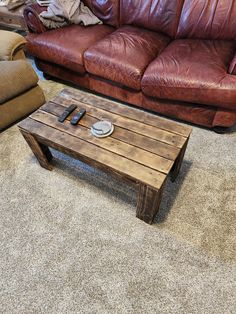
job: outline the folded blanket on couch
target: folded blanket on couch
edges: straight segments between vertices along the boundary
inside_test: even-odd
[[[88,25],[101,24],[103,23],[92,13],[90,9],[83,4],[80,0],[52,0],[46,11],[45,11],[40,14],[40,18],[43,24],[48,28],[59,28],[71,24],[82,24],[86,26]]]

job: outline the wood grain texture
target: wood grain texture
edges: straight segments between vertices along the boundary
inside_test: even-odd
[[[140,183],[139,188],[139,192],[138,196],[137,203],[136,217],[146,222],[147,223],[152,224],[153,221],[159,209],[162,197],[164,187],[164,183],[162,186],[158,191]]]
[[[65,132],[58,132],[58,130],[45,124],[39,122],[30,118],[25,120],[20,124],[22,129],[29,128],[34,136],[39,142],[71,155],[76,158],[84,161],[92,165],[96,162],[105,168],[109,168],[133,180],[147,184],[155,188],[160,188],[165,179],[166,175],[128,159],[98,147],[97,147],[90,143],[86,143],[82,140],[74,136],[69,135]]]
[[[25,6],[26,5],[24,5],[12,10],[8,10],[7,7],[4,6],[0,7],[0,26],[4,26],[4,27],[16,29],[26,31],[28,31],[28,28],[24,19],[23,13]]]
[[[180,171],[183,160],[187,146],[189,139],[186,139],[186,141],[181,150],[175,161],[173,166],[171,170],[171,180],[173,183],[176,179]]]
[[[124,142],[148,151],[163,157],[171,160],[175,160],[179,153],[181,149],[177,147],[164,143],[156,139],[149,138],[141,134],[136,133],[131,131],[127,129],[116,126],[114,132],[111,137]],[[65,107],[60,104],[53,102],[49,102],[41,107],[42,110],[55,115],[58,116],[64,111]],[[80,125],[86,127],[90,129],[93,124],[99,120],[98,118],[90,115],[87,112],[84,118],[80,121]],[[67,120],[71,120],[69,116]],[[76,113],[79,110],[75,110]]]
[[[159,128],[156,125],[155,127],[135,120],[130,118],[126,118],[118,113],[109,112],[104,109],[97,108],[74,99],[73,103],[77,104],[77,105],[86,109],[88,115],[98,118],[99,120],[106,119],[110,121],[115,125],[129,130],[139,134],[145,135],[147,137],[154,139],[158,138],[158,140],[173,146],[181,148],[185,141],[185,137],[179,135]],[[71,103],[71,99],[70,101],[58,95],[57,98],[53,100],[54,102],[66,105],[67,108]]]
[[[52,155],[50,151],[47,146],[46,146],[41,143],[37,142],[37,141],[33,135],[29,133],[24,131],[21,128],[21,132],[26,141],[34,154],[42,167],[48,170],[52,170],[52,165],[50,164],[51,158],[52,160]]]
[[[161,129],[177,134],[188,137],[191,132],[191,127],[181,125],[177,123],[170,120],[164,119],[156,115],[137,109],[133,108],[129,106],[122,106],[117,103],[98,97],[94,97],[90,104],[99,108],[101,108],[109,112],[117,112],[125,117],[133,119],[155,127],[159,127]],[[88,104],[88,100],[83,98],[79,92],[73,91],[69,89],[63,89],[60,94],[62,97],[71,99],[76,101],[79,98],[81,102]]]
[[[103,148],[118,155],[137,162],[144,165],[148,165],[152,169],[168,174],[173,165],[173,161],[164,158],[157,155],[141,149],[113,138],[109,137],[102,139],[97,138],[92,135],[90,129],[84,127],[80,125],[76,127],[71,127],[70,122],[66,120],[63,124],[57,121],[57,117],[40,110],[35,113],[31,115],[31,118],[44,124],[55,128],[60,131],[64,131],[69,135],[75,136],[80,139],[86,142],[93,144],[97,147]]]
[[[185,127],[171,121],[167,121],[159,117],[111,102],[94,97],[94,103],[88,103],[82,95],[78,101],[77,92],[65,90],[57,96],[19,124],[19,128],[42,167],[51,170],[50,161],[52,157],[48,147],[53,148],[109,173],[134,182],[139,185],[139,190],[136,216],[148,223],[152,223],[159,208],[167,175],[171,172],[173,180],[178,176],[191,131],[190,127]],[[107,119],[114,123],[115,128],[113,134],[106,138],[96,138],[91,133],[91,126],[100,119]],[[58,118],[66,108],[70,106],[73,102],[79,107],[62,123],[58,123]],[[86,108],[86,114],[76,127],[70,124],[70,118],[81,108]]]

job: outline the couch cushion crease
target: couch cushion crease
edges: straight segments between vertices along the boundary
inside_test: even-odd
[[[190,39],[180,39],[172,42],[167,47],[148,67],[144,74],[142,81],[142,89],[145,94],[154,97],[191,102],[194,103],[211,105],[232,110],[236,110],[236,77],[228,74],[227,69],[234,53],[234,43],[229,41],[218,41]]]
[[[71,25],[60,29],[52,30],[48,31],[41,34],[29,34],[27,37],[27,48],[30,53],[34,56],[40,59],[62,65],[66,68],[76,71],[80,73],[85,73],[84,63],[83,56],[85,50],[101,39],[105,36],[113,32],[114,28],[110,26],[104,25],[97,25],[84,27],[79,25]]]
[[[134,89],[139,91],[141,88],[141,79],[146,68],[149,64],[166,46],[169,43],[170,39],[165,35],[131,26],[124,26],[121,27],[111,34],[105,37],[87,50],[84,55],[85,64],[86,70],[90,73]]]

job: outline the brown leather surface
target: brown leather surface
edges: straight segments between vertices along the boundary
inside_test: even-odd
[[[28,27],[29,31],[35,33],[41,33],[46,31],[47,30],[46,28],[38,17],[40,13],[46,10],[48,8],[39,6],[37,3],[35,3],[27,6],[26,7],[24,10],[24,18]]]
[[[62,78],[67,81],[72,82],[82,87],[89,88],[94,91],[101,94],[118,99],[127,103],[142,107],[161,114],[165,116],[179,119],[207,127],[220,126],[230,127],[236,123],[236,111],[232,111],[211,106],[205,106],[197,105],[192,103],[180,102],[169,100],[163,100],[146,96],[142,92],[123,87],[119,85],[101,78],[88,74],[80,75],[57,65],[38,60],[37,64],[40,70],[58,78]]]
[[[96,92],[113,98],[118,99],[124,102],[156,112],[168,117],[176,118],[180,120],[187,121],[199,125],[210,128],[213,126],[213,121],[215,121],[215,125],[228,127],[233,126],[236,122],[236,112],[225,110],[210,106],[203,106],[190,103],[170,101],[160,100],[162,99],[151,98],[144,95],[139,91],[135,91],[131,89],[122,87],[114,83],[101,78],[90,75],[89,79],[90,83],[90,89]]]
[[[142,89],[145,94],[163,99],[170,99],[203,104],[207,104],[232,110],[236,110],[236,77],[227,73],[230,62],[234,54],[234,42],[226,41],[213,41],[184,39],[186,40],[175,40],[151,63],[145,72],[142,81]]]
[[[175,33],[176,34],[180,16],[183,3],[184,0],[121,0],[121,15],[120,17],[121,21],[121,25],[126,24],[134,25],[148,29],[163,33],[171,37],[175,37]]]
[[[120,4],[120,0],[83,0],[84,4],[88,6],[95,15],[106,24],[113,26],[118,26],[119,24],[119,16],[120,12],[119,11],[120,7],[119,2]]]
[[[236,53],[233,59],[230,64],[229,70],[229,74],[236,75]]]
[[[131,26],[123,26],[108,36],[107,36],[87,50],[84,55],[85,68],[90,73],[124,85],[133,89],[140,90],[141,88],[140,84],[143,73],[148,65],[164,48],[169,43],[169,38],[160,34],[146,30]]]
[[[52,30],[45,32],[41,34],[29,34],[27,37],[27,48],[30,53],[34,56],[43,60],[58,64],[64,67],[80,73],[85,73],[84,63],[83,58],[84,51],[106,35],[112,32],[113,28],[109,26],[103,25],[88,26],[86,27],[78,25],[71,25],[60,29]]]
[[[215,117],[212,124],[213,127],[217,126],[228,127],[234,126],[236,123],[236,111],[232,112],[234,111],[224,110],[219,108],[216,113]]]
[[[90,89],[94,91],[113,98],[118,99],[127,103],[135,105],[141,107],[142,105],[142,99],[143,95],[141,91],[137,91],[132,89],[121,86],[113,82],[91,75],[88,75],[91,77],[89,78],[90,84]]]
[[[28,35],[28,45],[29,52],[38,58],[38,67],[45,72],[53,76],[100,93],[165,115],[208,127],[217,126],[231,126],[236,123],[236,12],[236,0],[103,0],[84,0],[85,4],[106,24],[114,26],[124,25],[114,33],[114,28],[103,25],[99,25],[87,27],[73,25],[62,29],[48,31],[39,20],[38,15],[46,7],[41,7],[36,4],[28,6],[25,11],[25,16],[30,32],[37,33]],[[191,38],[179,40],[169,43],[169,37],[177,37],[182,38]],[[213,41],[209,39],[223,39],[226,41]],[[159,33],[167,34],[167,38]],[[86,68],[91,74],[87,74]]]
[[[187,38],[218,39],[223,39],[236,40],[236,0],[185,0],[180,20],[177,37],[182,38]]]
[[[89,88],[89,78],[88,74],[81,74],[72,71],[63,67],[46,61],[36,59],[36,64],[39,70],[54,77],[64,81],[73,83],[79,86],[90,89]]]
[[[155,111],[166,116],[176,118],[180,120],[186,121],[203,126],[207,127],[211,127],[216,113],[217,112],[217,108],[209,106],[205,106],[197,105],[191,103],[179,102],[169,100],[162,100],[154,98],[149,97],[144,95],[143,98],[143,107],[152,111]]]

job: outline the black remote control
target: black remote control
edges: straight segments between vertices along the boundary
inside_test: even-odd
[[[82,108],[81,108],[72,118],[70,122],[72,125],[77,125],[77,124],[85,114],[86,112],[86,110]]]
[[[71,104],[73,105],[71,105],[67,108],[65,110],[62,114],[58,119],[58,121],[62,123],[63,122],[64,122],[67,117],[77,108],[77,105]]]

